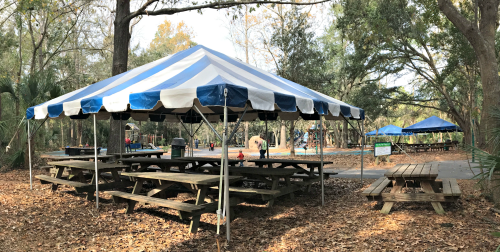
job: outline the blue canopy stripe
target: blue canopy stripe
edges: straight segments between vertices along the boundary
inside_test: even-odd
[[[442,119],[436,116],[432,116],[428,118],[403,129],[402,128],[402,132],[411,132],[415,133],[424,132],[453,132],[457,131],[458,132],[462,132],[461,128],[458,126]]]
[[[127,111],[129,108],[137,113],[155,110],[161,107],[174,110],[190,108],[196,103],[207,107],[224,106],[224,89],[228,90],[227,106],[234,108],[243,108],[248,101],[254,110],[290,112],[300,112],[304,114],[312,114],[316,113],[337,117],[341,114],[347,117],[358,119],[364,119],[364,110],[353,106],[242,62],[200,45],[194,47],[144,65],[64,95],[57,98],[30,108],[26,112],[27,118],[43,119],[47,117],[54,118],[62,116],[73,116],[92,113],[106,114]]]
[[[413,133],[409,132],[402,132],[402,128],[391,124],[381,128],[378,131],[378,136],[394,136],[409,135],[413,135]],[[364,134],[367,136],[376,136],[377,134],[377,130],[375,130]]]

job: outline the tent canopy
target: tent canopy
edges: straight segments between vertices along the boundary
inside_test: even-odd
[[[456,132],[454,131],[462,132],[461,128],[456,125],[435,116],[432,116],[424,120],[414,124],[406,128],[402,129],[402,132],[412,132],[416,133],[423,132],[431,133],[432,132]]]
[[[396,136],[407,135],[411,135],[414,133],[404,133],[402,132],[402,128],[391,124],[381,128],[378,131],[378,135],[381,136]],[[375,136],[377,135],[377,131],[375,130],[364,134],[367,136]]]
[[[140,121],[149,119],[153,121],[176,120],[178,115],[186,122],[202,121],[192,109],[194,104],[213,121],[218,121],[223,113],[224,99],[224,89],[228,90],[227,99],[230,121],[234,121],[231,116],[237,118],[245,106],[249,106],[245,120],[250,121],[257,118],[274,120],[279,114],[285,120],[295,119],[299,116],[305,119],[318,120],[320,114],[331,120],[342,116],[353,119],[364,119],[364,111],[358,108],[242,62],[200,45],[166,57],[69,93],[57,98],[27,109],[26,114],[28,119],[42,119],[69,116],[73,119],[83,119],[96,112],[98,119],[108,119],[114,113],[125,113],[123,119],[133,118]],[[262,113],[265,111],[273,111],[270,113]],[[286,119],[283,112],[288,114]]]

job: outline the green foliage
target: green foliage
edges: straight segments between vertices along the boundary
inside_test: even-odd
[[[25,156],[25,149],[20,149],[10,154],[5,157],[8,165],[13,168],[21,168],[24,166]]]

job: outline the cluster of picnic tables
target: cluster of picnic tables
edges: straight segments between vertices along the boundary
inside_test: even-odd
[[[170,208],[178,211],[180,219],[191,218],[190,232],[197,232],[201,214],[215,212],[218,203],[215,196],[218,192],[221,164],[221,158],[193,157],[183,157],[175,159],[162,159],[163,151],[142,151],[130,153],[100,155],[96,174],[95,169],[94,156],[46,157],[49,161],[46,168],[52,175],[37,175],[42,183],[52,183],[52,190],[57,190],[58,185],[67,185],[73,187],[80,193],[87,192],[87,199],[91,200],[95,198],[96,182],[100,190],[112,196],[114,201],[127,203],[127,213],[131,213],[138,202]],[[321,161],[299,160],[264,159],[246,160],[250,163],[254,163],[255,167],[236,167],[240,160],[229,159],[229,202],[231,207],[251,198],[260,198],[268,207],[272,206],[276,198],[285,195],[294,200],[294,192],[305,187],[309,190],[312,183],[322,180],[319,176]],[[192,203],[182,202],[168,199],[167,196],[182,190],[192,192],[196,197],[196,201]],[[324,179],[335,173],[324,173]],[[326,160],[324,164],[332,164]],[[145,184],[153,185],[145,188]],[[111,162],[112,157],[116,162]],[[151,188],[144,194],[147,188]]]

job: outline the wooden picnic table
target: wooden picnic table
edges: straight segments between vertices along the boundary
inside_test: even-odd
[[[90,161],[94,159],[95,157],[94,155],[90,155],[70,156],[55,156],[49,155],[47,156],[42,156],[42,158],[47,160],[48,162],[55,161],[60,161],[77,160]],[[98,155],[97,158],[99,161],[106,162],[115,157],[112,155]]]
[[[282,168],[291,167],[302,170],[299,173],[305,173],[312,177],[314,176],[314,171],[316,167],[319,173],[321,166],[321,161],[307,160],[289,159],[291,160],[285,159],[255,159],[251,160],[248,160],[248,162],[254,162],[257,166],[262,167],[266,165],[270,168],[272,168],[274,164],[281,164],[275,168]],[[323,161],[323,165],[330,164],[334,163],[330,161]],[[304,169],[299,165],[306,165],[309,170]]]
[[[297,173],[303,171],[300,169],[291,168],[287,169],[273,169],[254,167],[233,167],[229,166],[229,173],[232,175],[237,175],[258,180],[263,183],[265,183],[272,191],[280,191],[275,194],[271,194],[263,195],[263,200],[267,201],[267,207],[272,207],[275,198],[284,195],[289,194],[291,199],[295,198],[293,192],[299,190],[302,184],[296,183],[297,184],[292,183],[291,178]],[[215,166],[213,167],[202,167],[212,173],[218,173],[220,170],[220,166]],[[285,185],[280,187],[279,184],[280,179],[284,179]],[[306,176],[306,180],[310,179]]]
[[[112,195],[116,203],[126,201],[128,204],[126,212],[128,214],[132,212],[136,203],[139,202],[157,205],[178,210],[180,218],[185,219],[191,217],[190,232],[193,233],[197,232],[201,214],[208,213],[213,213],[217,210],[218,204],[215,200],[207,197],[207,193],[210,188],[219,184],[221,178],[217,175],[178,173],[135,172],[134,172],[125,172],[121,174],[126,175],[135,180],[135,185],[132,193],[128,193],[116,191],[109,191],[105,193]],[[186,203],[172,200],[164,199],[164,192],[175,184],[181,184],[196,195],[196,204]],[[145,181],[152,181],[157,187],[148,192],[146,196],[139,195]],[[230,183],[240,180],[240,176],[229,176]],[[231,198],[229,204],[235,205],[239,203],[239,198]]]
[[[442,181],[436,181],[438,174],[438,169],[437,165],[425,164],[398,164],[386,172],[383,177],[376,181],[361,194],[371,199],[385,202],[381,212],[388,214],[395,202],[406,202],[410,201],[423,202],[430,202],[437,214],[443,214],[444,212],[441,202],[451,202],[455,201],[460,197],[461,193],[457,183],[456,179],[442,179]],[[401,193],[404,186],[416,188],[420,187],[425,193]],[[393,185],[392,190],[388,193],[381,193],[388,185]]]
[[[126,170],[131,172],[132,165],[136,163],[140,163],[140,168],[136,172],[146,171],[149,165],[155,165],[159,167],[163,172],[169,172],[172,167],[178,167],[180,172],[184,172],[186,167],[192,162],[182,160],[174,159],[151,158],[141,157],[134,158],[127,158],[117,159],[125,165],[127,165],[130,167]]]
[[[66,147],[65,150],[65,154],[69,155],[70,156],[81,155],[82,151],[84,155],[90,155],[95,153],[95,149],[92,147]],[[101,147],[97,148],[97,155],[98,153],[99,155]]]
[[[128,166],[111,163],[106,163],[98,162],[98,175],[95,174],[95,163],[88,161],[75,160],[71,161],[48,162],[49,165],[53,166],[53,176],[39,175],[35,177],[39,178],[44,183],[52,183],[52,189],[53,191],[57,190],[59,184],[69,185],[76,188],[77,192],[87,192],[87,199],[90,200],[94,199],[95,185],[96,181],[100,178],[106,183],[99,184],[99,189],[106,190],[114,188],[118,188],[125,187],[130,185],[130,181],[122,181],[118,172],[127,167]],[[102,177],[102,173],[108,173],[108,172],[112,174],[113,182],[109,182]],[[61,179],[65,168],[69,168],[70,172],[68,179]],[[84,172],[88,172],[93,175],[89,183],[84,175]]]
[[[221,158],[216,158],[196,157],[182,157],[180,158],[175,158],[178,160],[188,161],[191,162],[192,166],[191,166],[190,170],[198,170],[205,165],[218,166],[220,166]],[[229,166],[233,166],[239,163],[240,161],[241,160],[232,159],[228,159],[228,164]]]
[[[161,158],[162,155],[167,152],[163,150],[155,150],[153,151],[140,151],[124,153],[121,154],[121,158],[140,157],[149,157],[156,156],[157,158]],[[108,155],[112,155],[116,157],[117,159],[120,158],[120,153],[107,153]]]

